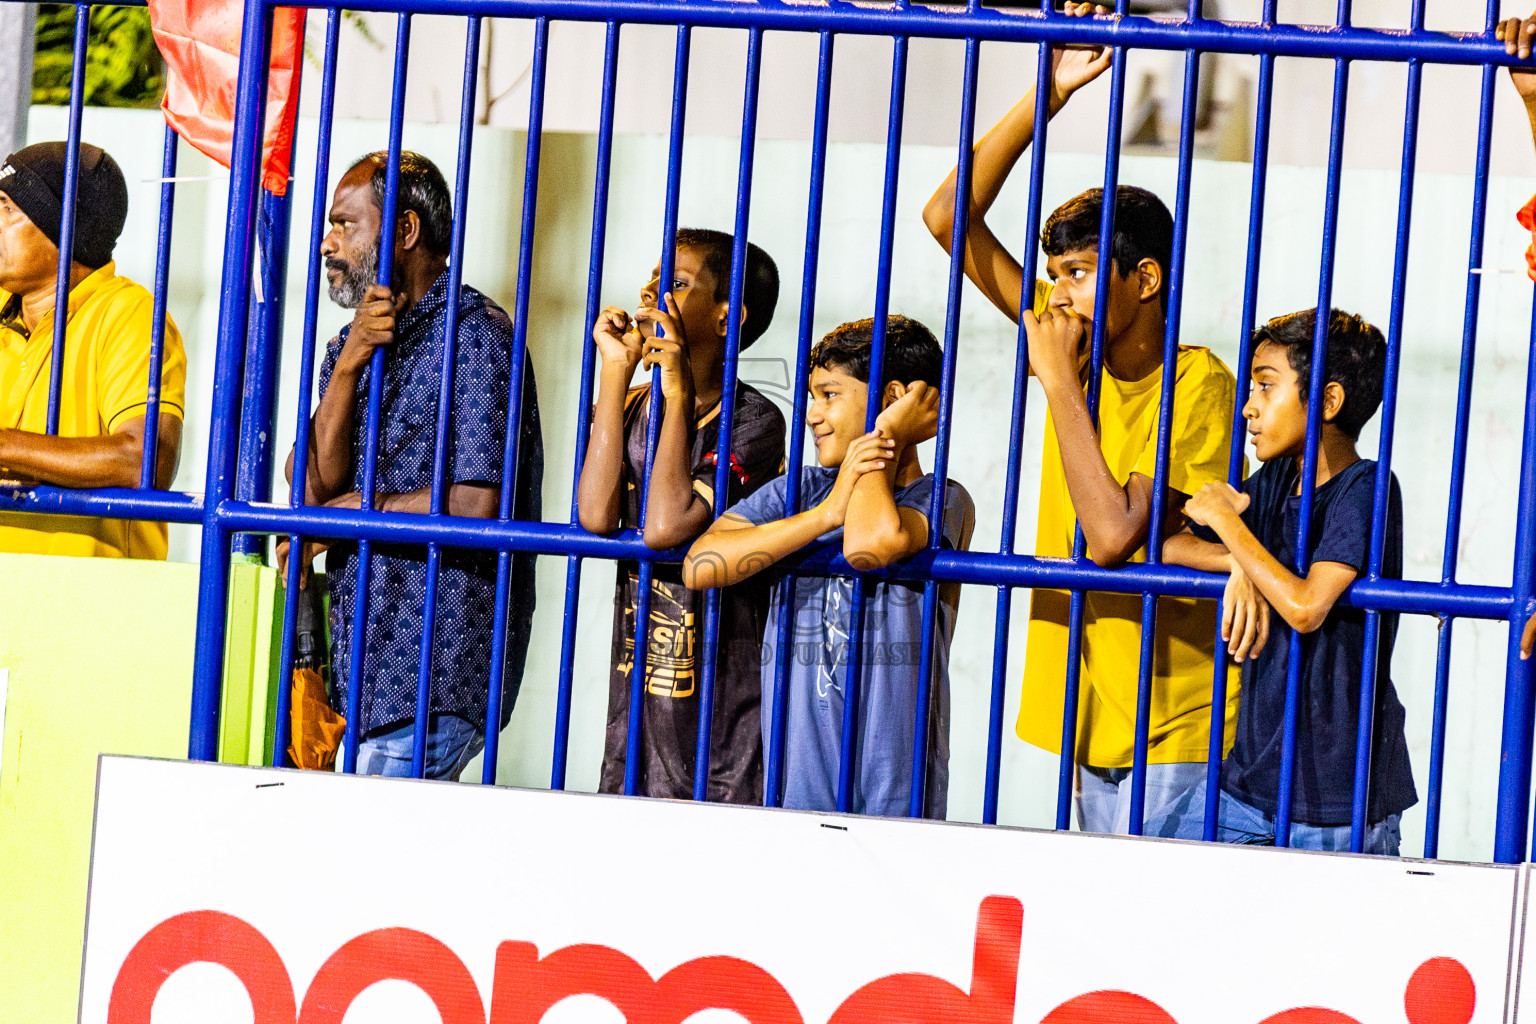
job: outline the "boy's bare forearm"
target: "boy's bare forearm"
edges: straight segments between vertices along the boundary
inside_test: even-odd
[[[850,495],[844,527],[844,556],[855,569],[871,569],[882,568],[912,553],[926,543],[927,536],[914,537],[908,529],[895,502],[895,482],[896,468],[901,461],[899,452],[882,471],[866,473],[857,480]]]
[[[648,498],[644,542],[653,549],[662,550],[690,542],[708,527],[713,511],[694,488],[692,454],[694,431],[691,409],[684,409],[682,401],[667,399],[665,403],[655,458],[647,477]]]
[[[982,215],[990,209],[1011,171],[1032,140],[1035,120],[1035,90],[1031,89],[973,148],[970,212],[972,216]],[[934,221],[947,220],[952,228],[954,204],[958,173],[957,168],[952,171],[931,199],[924,218],[931,214],[934,219],[929,221],[931,227],[938,226]]]
[[[1145,543],[1151,529],[1150,486],[1122,486],[1112,474],[1105,459],[1080,386],[1073,380],[1047,383],[1045,389],[1055,425],[1063,468],[1072,504],[1087,541],[1090,556],[1098,565],[1113,566],[1123,563]]]
[[[975,146],[964,252],[964,272],[1000,310],[1017,319],[1023,283],[1021,266],[996,237],[985,218],[1006,180],[1033,138],[1035,119],[1035,93],[1033,89]],[[923,213],[926,226],[947,253],[952,247],[958,168],[954,169],[931,198]],[[1052,116],[1060,106],[1052,103]]]
[[[688,587],[696,589],[733,585],[768,568],[785,557],[809,545],[835,525],[829,523],[823,510],[818,507],[787,518],[760,525],[740,526],[743,521],[727,516],[719,520],[694,543],[684,561],[683,580]]]
[[[1319,628],[1336,602],[1353,578],[1353,573],[1342,574],[1337,571],[1337,563],[1318,563],[1306,577],[1298,576],[1287,569],[1263,546],[1234,511],[1212,521],[1209,525],[1221,538],[1235,563],[1259,590],[1265,599],[1297,631],[1307,633]]]
[[[598,396],[594,404],[592,425],[578,488],[578,516],[582,527],[590,532],[604,534],[614,532],[620,524],[625,444],[623,418],[628,379],[605,364],[600,375]]]
[[[1236,564],[1225,545],[1206,541],[1188,532],[1182,532],[1169,537],[1165,542],[1162,553],[1163,561],[1167,564],[1186,567],[1212,573],[1231,574]]]

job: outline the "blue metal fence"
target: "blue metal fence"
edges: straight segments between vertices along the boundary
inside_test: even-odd
[[[533,19],[534,44],[512,362],[518,368],[526,348],[550,19],[606,23],[586,322],[596,319],[605,250],[618,58],[625,24],[673,25],[677,30],[660,277],[670,281],[692,28],[717,25],[747,32],[747,59],[721,420],[714,497],[716,515],[725,503],[764,31],[817,32],[820,43],[786,511],[797,508],[806,381],[818,273],[831,80],[837,34],[877,35],[894,39],[870,380],[880,379],[889,301],[909,38],[964,39],[965,54],[940,416],[930,522],[941,521],[955,377],[961,364],[960,299],[980,47],[983,41],[1099,44],[1114,48],[1104,182],[1107,195],[1118,186],[1127,50],[1149,48],[1184,52],[1184,96],[1164,363],[1172,366],[1179,339],[1201,53],[1255,54],[1259,61],[1250,218],[1237,375],[1246,380],[1257,301],[1275,64],[1279,57],[1328,58],[1335,64],[1318,308],[1331,307],[1350,66],[1355,59],[1407,63],[1408,79],[1384,400],[1369,569],[1343,600],[1368,612],[1357,758],[1353,843],[1358,850],[1366,822],[1376,658],[1382,611],[1439,618],[1425,856],[1438,852],[1452,625],[1459,616],[1510,622],[1495,848],[1497,861],[1521,861],[1527,853],[1533,723],[1532,671],[1518,656],[1519,628],[1536,605],[1536,359],[1528,368],[1515,552],[1508,588],[1456,582],[1477,322],[1496,68],[1513,61],[1492,38],[1498,0],[1488,0],[1485,35],[1465,37],[1424,30],[1424,0],[1413,0],[1411,28],[1392,32],[1352,26],[1349,0],[1341,0],[1332,27],[1279,24],[1274,0],[1265,0],[1261,24],[1207,21],[1193,0],[1183,22],[1129,17],[1068,18],[1051,9],[1012,11],[963,6],[800,4],[768,0],[372,0],[347,7],[398,15],[379,281],[390,279],[411,18],[416,13],[459,15],[468,20],[448,293],[457,294],[472,193],[469,175],[482,18]],[[430,513],[383,513],[373,508],[385,353],[372,357],[359,511],[303,506],[321,262],[309,254],[292,494],[286,506],[271,503],[272,439],[289,209],[259,187],[260,128],[272,2],[247,0],[210,423],[206,485],[203,495],[155,490],[152,474],[174,183],[162,183],[148,423],[140,488],[75,491],[44,487],[0,495],[0,509],[197,523],[203,526],[189,758],[215,758],[226,629],[230,557],[252,535],[286,535],[297,552],[305,535],[357,541],[359,573],[350,665],[344,768],[355,769],[371,546],[381,541],[426,546],[429,594],[419,664],[417,720],[428,715],[438,568],[444,547],[497,551],[495,626],[483,780],[495,781],[512,552],[533,552],[567,559],[551,787],[565,785],[575,664],[576,615],[583,559],[637,560],[641,579],[629,723],[626,792],[636,791],[650,569],[682,554],[646,548],[638,530],[597,537],[578,526],[574,494],[566,522],[524,522],[513,515],[523,394],[520,373],[512,373],[499,513],[486,521],[447,515],[444,488],[458,318],[450,312],[440,388]],[[1483,68],[1465,313],[1443,572],[1437,584],[1381,577],[1424,63],[1479,65]],[[785,561],[783,607],[790,608],[796,574],[855,577],[839,807],[850,809],[858,709],[859,620],[876,581],[895,578],[923,584],[923,645],[909,814],[923,812],[932,646],[940,583],[994,586],[997,596],[983,819],[996,822],[1013,590],[1043,586],[1070,590],[1070,640],[1056,826],[1068,828],[1085,593],[1090,590],[1142,595],[1142,631],[1131,830],[1140,832],[1146,778],[1153,635],[1159,596],[1222,598],[1221,578],[1164,564],[1154,530],[1146,563],[1107,570],[1088,561],[1080,529],[1070,562],[1015,552],[1028,366],[1022,329],[1017,349],[1001,541],[998,551],[945,551],[934,529],[926,552],[881,572],[855,572],[835,548],[812,548]],[[311,238],[319,239],[325,223],[340,8],[328,7],[319,85],[320,111]],[[78,9],[61,252],[70,252],[89,9]],[[1046,148],[1049,49],[1040,47],[1026,238],[1038,237]],[[1299,700],[1299,636],[1293,633],[1277,836],[1287,836]],[[779,665],[766,750],[766,803],[777,804],[782,786],[787,665]],[[1164,521],[1174,374],[1163,374],[1152,523]],[[695,798],[705,797],[715,682],[714,659],[704,657]],[[1226,677],[1219,658],[1213,677],[1208,833],[1213,829]],[[1297,551],[1306,552],[1317,460],[1319,417],[1309,417]],[[1096,408],[1106,329],[1100,316],[1092,331],[1090,409]],[[289,601],[284,613],[280,679],[293,664],[296,601]],[[717,650],[719,593],[707,595],[703,650]],[[275,748],[280,763],[287,743],[288,693],[280,686]],[[591,407],[592,345],[582,342],[581,409]],[[57,431],[62,359],[54,358],[48,430]],[[1024,256],[1025,309],[1038,267],[1032,244]],[[1323,366],[1327,318],[1318,318],[1312,365]],[[167,130],[163,176],[174,177],[177,139]],[[574,466],[581,467],[589,434],[585,418],[578,426]],[[57,298],[64,305],[70,264],[61,255]],[[1105,203],[1100,238],[1113,234],[1114,203]],[[1234,443],[1228,477],[1239,483],[1242,447]],[[1317,409],[1325,378],[1313,373],[1309,401]],[[661,416],[652,416],[646,450],[653,457]],[[259,249],[263,300],[250,294]],[[301,559],[290,561],[288,593],[295,593]],[[787,649],[789,616],[771,625]],[[1108,275],[1101,276],[1096,308],[1105,309]],[[64,319],[55,323],[54,352],[64,346]],[[422,774],[424,744],[418,744],[413,769]],[[1233,437],[1243,433],[1239,401]]]

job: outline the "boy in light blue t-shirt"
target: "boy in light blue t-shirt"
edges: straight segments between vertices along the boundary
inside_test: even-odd
[[[928,514],[935,477],[923,472],[915,446],[936,434],[938,399],[942,354],[932,332],[916,321],[893,315],[887,322],[881,412],[873,431],[865,433],[873,319],[844,324],[827,335],[812,351],[807,425],[813,433],[819,464],[802,469],[797,514],[784,518],[787,478],[781,476],[730,509],[693,544],[684,566],[684,582],[696,588],[730,585],[769,568],[788,555],[818,541],[841,541],[845,558],[858,570],[877,570],[922,550],[928,542]],[[779,589],[774,590],[762,661],[764,745],[772,734],[773,695],[780,658],[789,662],[783,807],[813,810],[836,810],[853,580],[836,577],[800,577],[795,588],[790,650],[778,651]],[[859,710],[852,810],[866,815],[905,816],[909,808],[922,632],[922,588],[910,583],[880,582],[865,605],[859,677]],[[949,698],[947,664],[959,593],[958,585],[941,586],[930,695],[924,814],[942,819],[947,803]],[[945,495],[942,544],[964,550],[974,527],[974,503],[962,486],[950,480]]]

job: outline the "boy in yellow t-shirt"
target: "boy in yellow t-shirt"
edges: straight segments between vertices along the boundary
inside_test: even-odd
[[[1151,520],[1173,220],[1164,204],[1151,192],[1123,185],[1118,189],[1097,430],[1086,407],[1087,354],[1096,297],[1103,190],[1088,190],[1054,211],[1040,234],[1054,288],[1034,287],[1034,310],[1021,310],[1023,269],[989,229],[984,215],[1033,135],[1035,99],[1031,91],[976,147],[966,242],[966,272],[996,306],[1027,329],[1031,372],[1039,379],[1048,401],[1036,555],[1069,558],[1080,519],[1091,559],[1103,567],[1144,560]],[[1141,596],[1091,592],[1086,598],[1075,746],[1078,825],[1086,832],[1128,832],[1141,638]],[[1206,774],[1217,619],[1215,602],[1165,598],[1158,601],[1144,814],[1149,817]],[[1180,345],[1176,366],[1164,536],[1181,526],[1183,502],[1207,483],[1226,480],[1236,382],[1230,370],[1207,349]],[[1036,746],[1058,753],[1063,733],[1069,597],[1062,591],[1036,590],[1033,595],[1018,735]],[[1096,47],[1055,50],[1049,111],[1054,116],[1075,92],[1110,67],[1110,52]],[[930,201],[924,219],[942,245],[949,246],[955,183],[953,174]],[[1245,628],[1261,599],[1245,592],[1230,602],[1237,614],[1229,648],[1238,661],[1250,654],[1255,630]],[[1238,674],[1228,675],[1223,751],[1231,745],[1237,705]],[[1090,14],[1089,4],[1067,4],[1070,16]]]

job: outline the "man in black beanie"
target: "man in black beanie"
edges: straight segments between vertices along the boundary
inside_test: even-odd
[[[153,297],[144,287],[115,274],[112,253],[127,216],[128,194],[123,174],[111,156],[96,146],[80,144],[73,242],[57,436],[47,434],[67,144],[54,142],[32,145],[9,156],[0,167],[0,480],[77,488],[136,487],[139,483],[148,397]],[[0,552],[164,559],[167,552],[166,524],[95,518],[0,512]],[[167,315],[163,345],[155,487],[167,487],[175,474],[181,442],[186,362],[181,336]]]

